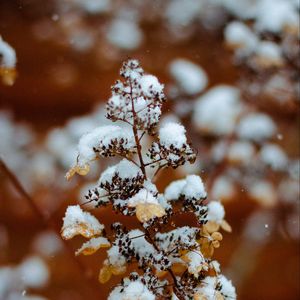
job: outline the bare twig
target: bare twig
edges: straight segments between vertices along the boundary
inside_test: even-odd
[[[9,180],[12,184],[18,193],[24,198],[31,209],[36,216],[44,227],[54,231],[60,236],[60,232],[57,228],[56,224],[42,212],[42,211],[31,196],[27,192],[18,179],[14,174],[7,166],[4,162],[0,156],[0,168],[4,174]],[[100,293],[98,285],[96,289],[96,284],[90,275],[89,269],[77,259],[75,258],[73,250],[66,241],[62,239],[65,248],[70,257],[78,268],[83,277],[89,286],[93,291],[93,295]]]

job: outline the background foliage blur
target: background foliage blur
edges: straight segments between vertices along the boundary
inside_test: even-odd
[[[164,109],[169,118],[179,120],[186,125],[199,157],[195,167],[165,172],[159,178],[158,186],[162,191],[172,178],[179,178],[190,172],[196,172],[207,179],[211,195],[222,200],[226,208],[226,220],[233,226],[233,234],[226,234],[216,257],[237,288],[239,299],[299,299],[299,60],[299,4],[295,1],[241,1],[177,0],[160,1],[58,0],[45,1],[31,0],[0,0],[0,35],[16,49],[18,78],[12,87],[0,84],[0,156],[19,179],[42,211],[59,229],[65,207],[79,198],[87,182],[79,178],[68,184],[63,177],[76,156],[76,143],[83,133],[105,122],[103,104],[110,95],[110,87],[116,78],[122,61],[128,57],[139,58],[145,70],[158,76],[165,85],[169,101]],[[110,285],[102,286],[95,281],[105,253],[78,259],[87,268],[87,275],[82,271],[57,236],[43,227],[42,223],[9,181],[6,174],[0,171],[0,299],[26,299],[27,295],[37,294],[49,299],[101,299],[120,278],[113,279]],[[252,113],[264,117],[246,125],[246,130],[242,130],[242,121]],[[114,216],[105,214],[101,209],[95,211],[104,224],[109,224]],[[94,182],[107,161],[95,167],[88,181]],[[222,85],[218,93],[210,93],[212,88]],[[269,15],[282,22],[273,23],[268,19]],[[69,243],[74,250],[79,245]],[[94,279],[87,284],[86,277]]]

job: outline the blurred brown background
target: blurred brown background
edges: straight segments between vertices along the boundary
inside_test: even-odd
[[[142,23],[144,38],[141,46],[136,50],[112,50],[101,34],[101,29],[97,34],[97,46],[88,51],[76,51],[65,41],[57,23],[57,9],[54,1],[25,0],[27,1],[0,0],[0,35],[15,48],[18,59],[18,77],[12,88],[0,84],[0,109],[6,109],[13,112],[15,120],[29,123],[41,138],[51,128],[64,125],[69,118],[90,112],[94,105],[107,99],[110,94],[110,86],[118,76],[118,70],[122,61],[129,56],[139,59],[145,70],[158,76],[161,82],[166,83],[170,80],[166,67],[171,60],[178,57],[189,58],[203,67],[209,76],[211,86],[220,83],[235,84],[243,73],[243,69],[233,66],[230,52],[222,46],[222,35],[219,31],[207,32],[200,26],[190,38],[175,43],[169,40],[167,32],[160,22],[148,20]],[[222,268],[234,281],[239,279],[239,272],[243,273],[243,267],[251,270],[237,287],[238,299],[299,299],[299,241],[292,239],[282,231],[278,222],[275,230],[263,228],[267,240],[253,258],[253,244],[245,242],[243,229],[249,215],[260,208],[240,191],[239,195],[226,206],[226,218],[233,228],[233,234],[225,234],[221,248],[216,251],[216,257],[221,263]],[[42,228],[41,223],[23,203],[23,199],[12,190],[0,189],[0,229],[4,227],[8,241],[7,245],[0,253],[0,265],[17,264],[32,251],[30,247],[33,238]],[[53,300],[82,299],[104,299],[107,292],[120,278],[114,278],[108,285],[102,286],[95,281],[91,286],[84,281],[82,273],[66,251],[47,260],[51,271],[51,278],[48,286],[39,293]],[[279,115],[277,110],[268,108],[268,112],[277,120],[283,134],[289,152],[299,155],[298,119],[298,111]],[[56,196],[63,202],[55,213],[54,219],[59,229],[64,211],[68,203],[75,201],[79,184],[66,194],[58,194],[53,198],[47,198],[47,201],[57,201]],[[92,271],[90,276],[96,280],[104,255],[104,250],[94,256],[77,258]],[[93,16],[87,18],[87,24],[97,31],[108,16],[97,17]],[[242,244],[244,248],[244,263],[234,262],[234,256]],[[99,209],[96,213],[104,223],[108,225],[115,216],[109,216]],[[178,176],[169,171],[170,176],[162,176],[158,186],[162,189],[169,183],[169,178]],[[43,189],[31,195],[42,207],[44,199],[40,204],[39,197],[47,193],[47,183]],[[280,207],[267,211],[280,223],[282,212]],[[76,241],[69,244],[75,249],[80,243]],[[229,270],[234,270],[234,275]],[[0,180],[4,181],[3,175]]]

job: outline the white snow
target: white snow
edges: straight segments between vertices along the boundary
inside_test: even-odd
[[[198,65],[188,60],[184,59],[176,59],[171,62],[169,67],[170,73],[184,93],[188,95],[193,95],[202,92],[206,87],[208,83],[208,78],[204,70]]]
[[[160,84],[160,83],[156,77],[152,75],[143,75],[140,79],[139,83],[140,83],[142,91],[146,97],[150,97],[154,95],[152,94],[158,94],[162,92],[163,92],[164,85]]]
[[[269,64],[280,65],[283,63],[283,59],[280,46],[273,42],[267,41],[261,41],[257,46],[255,49],[255,52],[258,58],[262,60],[264,64],[269,65]]]
[[[141,45],[143,39],[143,35],[137,23],[131,20],[116,18],[110,25],[107,31],[106,35],[109,42],[115,46],[122,49],[127,50],[131,50],[135,49]]]
[[[230,134],[234,130],[236,121],[242,109],[240,101],[240,95],[239,91],[235,88],[227,85],[220,85],[211,89],[205,94],[196,100],[194,109],[193,120],[194,125],[200,130],[212,134],[221,135]]]
[[[269,0],[262,0],[258,2],[255,28],[261,31],[268,31],[274,33],[281,33],[286,27],[299,28],[299,13],[297,10],[296,5],[293,4],[292,1],[282,0],[275,0],[277,1]]]
[[[199,286],[195,289],[195,293],[203,295],[205,300],[216,300],[216,291],[217,279],[216,277],[206,276],[201,282],[200,286]]]
[[[222,295],[223,295],[225,300],[228,299],[236,299],[237,296],[236,293],[234,286],[232,284],[231,280],[229,280],[222,274],[218,276],[218,281],[221,286],[221,290],[220,291]]]
[[[185,136],[186,131],[183,125],[176,123],[171,122],[169,123],[165,123],[159,130],[159,137],[160,143],[164,146],[169,147],[172,145],[179,149],[185,144],[186,144],[187,140],[186,135]]]
[[[126,287],[119,286],[115,287],[113,291],[109,294],[108,300],[155,300],[155,296],[141,281],[137,280],[138,281],[130,281],[124,286]]]
[[[75,255],[79,255],[80,254],[86,250],[88,249],[92,249],[95,251],[102,247],[109,247],[110,245],[110,244],[107,238],[101,237],[94,237],[96,238],[91,238],[90,240],[86,242],[76,251]]]
[[[257,13],[257,4],[262,0],[238,0],[240,1],[232,0],[219,0],[216,2],[218,2],[224,6],[230,13],[239,18],[243,20],[246,20],[251,19],[255,17]]]
[[[272,207],[276,204],[277,200],[277,194],[275,188],[273,184],[266,180],[262,180],[252,183],[248,188],[248,192],[252,198],[256,201],[261,205],[265,207]]]
[[[260,158],[265,164],[270,166],[273,170],[283,170],[287,167],[288,163],[288,159],[287,156],[281,147],[275,144],[267,144],[262,147],[262,148],[260,152]]]
[[[123,159],[117,164],[113,166],[108,167],[101,175],[99,181],[99,183],[103,182],[101,183],[107,182],[111,183],[112,179],[112,178],[116,173],[120,178],[124,179],[128,178],[131,179],[135,177],[143,175],[142,174],[142,172],[140,168],[133,163],[127,160],[128,159]]]
[[[155,236],[159,248],[165,251],[170,251],[175,248],[174,247],[178,246],[179,242],[186,246],[194,247],[197,246],[197,242],[196,242],[195,238],[199,230],[200,229],[192,227],[186,226],[183,227],[179,227],[171,231],[164,233],[162,233],[158,232]]]
[[[148,257],[150,254],[155,256],[158,255],[158,254],[154,247],[148,242],[146,240],[144,236],[144,232],[138,229],[134,229],[134,230],[129,231],[128,235],[125,235],[125,240],[128,236],[131,240],[131,246],[134,250],[134,252],[138,254],[141,257]],[[107,252],[108,257],[107,262],[109,264],[118,268],[122,268],[126,263],[126,259],[119,251],[119,246],[115,245],[114,244]]]
[[[237,162],[245,164],[245,165],[250,163],[253,158],[255,154],[255,148],[253,144],[247,141],[234,141],[230,146],[228,150],[228,159],[233,162]]]
[[[186,181],[181,192],[186,198],[190,198],[201,199],[205,198],[207,196],[203,182],[199,175],[189,175],[186,177]]]
[[[262,142],[267,139],[271,138],[276,132],[276,126],[273,120],[267,115],[263,113],[257,113],[250,113],[241,119],[237,127],[237,133],[240,138],[252,140],[258,142]]]
[[[62,235],[64,239],[69,239],[78,234],[78,227],[83,227],[82,229],[87,237],[92,237],[101,233],[104,227],[94,216],[89,213],[82,210],[78,204],[73,206],[68,206],[63,220]]]
[[[45,256],[45,257],[49,257],[53,256],[57,254],[63,250],[63,245],[60,237],[55,233],[51,231],[46,231],[37,235],[34,239],[32,246],[33,250],[39,254]]]
[[[181,27],[185,27],[189,25],[193,21],[198,18],[199,18],[202,4],[202,0],[185,0],[183,6],[182,0],[173,0],[168,2],[165,13],[165,17],[171,25]]]
[[[1,34],[0,37],[0,67],[9,68],[15,68],[17,59],[15,50],[6,42],[2,39]]]
[[[47,283],[49,279],[50,276],[49,271],[47,266],[44,262],[43,260],[36,256],[33,256],[28,258],[22,262],[22,264],[18,267],[18,271],[25,285],[25,286],[33,288],[39,288],[44,287]]]
[[[235,187],[233,181],[227,176],[219,176],[215,181],[212,188],[211,192],[211,196],[216,199],[220,199],[222,202],[227,201],[234,197],[235,193]]]
[[[189,199],[193,198],[198,199],[202,199],[206,198],[207,194],[202,180],[200,176],[196,175],[188,175],[185,179],[174,181],[170,184],[167,187],[164,194],[167,201],[173,200],[177,200],[181,195]]]
[[[158,200],[157,199],[151,192],[144,188],[128,200],[128,206],[131,207],[135,207],[139,204],[158,204]]]
[[[243,54],[247,54],[252,52],[255,48],[257,46],[258,40],[257,36],[252,31],[248,26],[241,22],[237,21],[231,21],[226,27],[224,31],[224,33],[225,39],[227,44],[233,47],[235,47],[243,49]]]
[[[197,278],[199,274],[199,273],[203,268],[207,268],[206,265],[205,259],[202,253],[199,251],[193,250],[195,251],[190,251],[185,255],[188,260],[188,271],[189,273],[194,275]]]
[[[184,179],[180,179],[182,180],[177,180],[170,183],[166,188],[164,194],[167,201],[173,200],[177,200],[178,199],[180,195],[182,190],[186,183],[186,180]]]
[[[135,144],[134,138],[132,132],[128,129],[113,125],[109,125],[105,126],[102,126],[95,129],[86,134],[81,137],[78,145],[79,163],[80,165],[84,165],[90,162],[96,158],[97,154],[93,149],[95,147],[101,147],[103,146],[107,148],[110,143],[114,140],[120,141],[122,139],[124,140],[123,147],[128,150],[134,148]]]
[[[225,216],[225,211],[223,206],[220,202],[216,201],[210,201],[207,206],[208,208],[207,220],[209,221],[213,221],[219,224],[222,222]]]
[[[110,8],[111,4],[110,0],[72,0],[72,2],[82,9],[89,13],[94,14],[98,14],[103,12],[107,12]]]

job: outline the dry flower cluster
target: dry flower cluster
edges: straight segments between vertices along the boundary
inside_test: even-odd
[[[107,103],[107,118],[119,124],[99,127],[83,135],[79,141],[77,162],[67,174],[68,180],[76,173],[83,175],[89,173],[91,162],[101,157],[116,156],[123,158],[120,162],[107,168],[101,175],[97,185],[86,193],[87,202],[95,203],[96,207],[105,206],[110,207],[116,212],[127,216],[136,217],[140,224],[139,229],[128,230],[123,224],[115,222],[111,226],[111,234],[107,234],[99,220],[88,212],[83,211],[79,205],[68,207],[63,221],[62,238],[69,239],[80,234],[89,240],[75,253],[87,255],[94,253],[100,248],[108,248],[107,255],[99,274],[99,281],[104,284],[114,275],[125,275],[129,264],[138,269],[123,279],[112,291],[107,299],[146,299],[181,299],[236,299],[235,289],[230,281],[221,275],[219,263],[213,259],[214,249],[219,247],[222,236],[219,230],[231,231],[229,224],[224,220],[225,212],[221,203],[217,201],[206,202],[207,194],[200,176],[190,175],[183,179],[172,182],[163,193],[159,193],[154,183],[156,176],[161,169],[169,167],[176,168],[188,162],[193,163],[196,157],[195,152],[187,141],[185,128],[181,124],[168,122],[157,129],[161,114],[162,105],[165,100],[163,86],[155,76],[145,74],[137,59],[124,62],[120,72],[123,80],[118,80],[112,87],[112,96]],[[176,225],[177,217],[182,214],[188,214],[195,217],[190,226],[180,227]],[[148,150],[144,151],[143,137],[148,134],[153,140]]]

